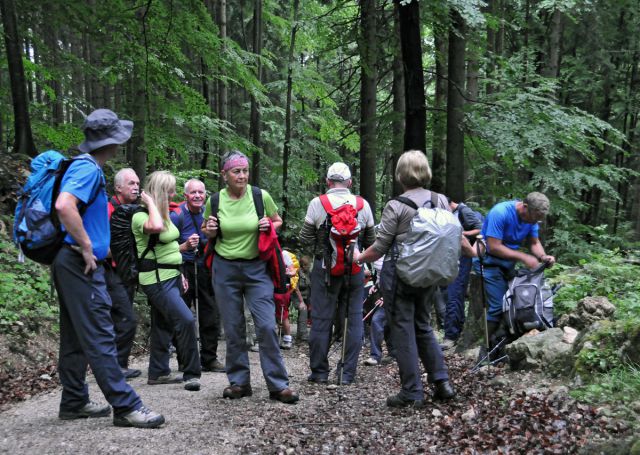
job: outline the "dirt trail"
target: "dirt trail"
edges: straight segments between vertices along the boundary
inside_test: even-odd
[[[473,361],[457,355],[447,357],[451,379],[458,392],[457,399],[445,403],[433,401],[427,388],[428,406],[420,410],[387,408],[384,398],[400,390],[396,364],[378,367],[359,366],[356,384],[331,391],[324,386],[307,383],[308,365],[307,348],[299,346],[283,354],[292,386],[302,396],[299,404],[291,406],[271,401],[258,364],[258,353],[251,353],[253,397],[233,401],[222,399],[222,390],[228,384],[226,375],[218,373],[203,373],[201,392],[187,392],[180,385],[150,386],[146,385],[146,358],[137,361],[132,365],[143,370],[143,376],[130,381],[148,406],[166,415],[167,423],[160,429],[144,430],[113,427],[110,418],[64,421],[57,420],[59,390],[31,398],[0,413],[0,453],[25,454],[131,453],[136,454],[261,454],[265,453],[304,454],[363,453],[372,454],[405,453],[577,453],[580,448],[595,440],[620,438],[630,434],[630,428],[599,415],[595,409],[575,402],[567,396],[566,387],[535,374],[512,373],[503,368],[469,374]],[[94,381],[90,376],[91,397],[96,401],[105,402]],[[335,365],[339,354],[336,349],[330,360]],[[364,347],[360,360],[365,359],[368,352]]]

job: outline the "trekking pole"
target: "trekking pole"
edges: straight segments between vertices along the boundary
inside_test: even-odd
[[[283,330],[284,314],[284,305],[281,305],[281,309],[279,323],[278,332],[279,346],[282,345],[282,334]]]
[[[363,318],[362,321],[364,322],[371,316],[380,308],[382,307],[382,299],[379,299],[375,302],[374,307],[374,308],[367,313]]]
[[[476,238],[476,251],[478,255],[480,272],[480,279],[481,277],[480,285],[483,307],[483,314],[485,334],[485,344],[487,355],[486,357],[489,361],[488,368],[490,368],[491,362],[491,357],[490,359],[491,351],[489,333],[487,317],[488,314],[487,301],[485,293],[484,270],[484,264],[483,253],[481,250],[481,245],[484,241],[482,234],[479,234]],[[491,371],[488,371],[488,376]]]
[[[195,283],[194,296],[195,314],[196,312],[195,325],[196,337],[198,353],[200,353],[200,341],[199,326],[200,328],[199,319],[199,315],[198,282],[198,247],[196,247],[194,251],[194,279]]]

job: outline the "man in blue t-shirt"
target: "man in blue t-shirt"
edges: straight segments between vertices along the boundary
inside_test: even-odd
[[[104,175],[102,171],[104,164],[115,156],[119,146],[130,138],[133,126],[131,121],[121,120],[110,110],[98,109],[87,117],[83,126],[85,141],[77,147],[84,154],[73,161],[62,179],[59,194],[55,202],[55,209],[67,236],[53,263],[53,277],[60,304],[60,344],[58,370],[63,388],[58,418],[65,420],[108,416],[114,410],[113,425],[143,428],[154,428],[164,424],[165,418],[145,407],[136,392],[127,383],[117,360],[114,328],[111,316],[112,303],[106,288],[104,262],[109,253],[110,231]],[[86,378],[88,364],[99,386],[110,405],[101,405],[90,400]]]
[[[219,310],[214,297],[211,276],[204,264],[204,249],[208,239],[201,229],[206,198],[206,190],[203,181],[192,179],[185,182],[184,193],[185,201],[179,205],[179,209],[170,213],[171,220],[180,232],[179,242],[183,260],[183,272],[189,283],[188,289],[183,297],[184,301],[189,307],[194,308],[197,300],[197,309],[200,344],[200,357],[203,371],[225,372],[225,366],[218,360],[217,353],[218,341],[221,331]],[[180,365],[180,352],[178,352],[178,360]]]
[[[523,200],[514,200],[498,203],[490,210],[485,219],[481,232],[485,240],[487,250],[483,262],[484,287],[489,308],[487,316],[489,338],[497,331],[502,315],[502,303],[503,297],[507,290],[509,280],[515,267],[516,262],[521,262],[528,268],[533,269],[539,266],[542,261],[554,265],[555,257],[546,254],[538,235],[538,222],[542,221],[548,212],[550,205],[548,198],[544,194],[537,192],[532,192]],[[522,252],[518,248],[528,240],[529,253]],[[479,273],[480,262],[478,258],[473,258],[474,268]]]

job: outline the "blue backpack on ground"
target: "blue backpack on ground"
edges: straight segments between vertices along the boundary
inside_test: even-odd
[[[23,255],[37,262],[47,265],[51,264],[62,245],[66,233],[61,229],[61,225],[55,210],[55,201],[58,196],[62,179],[72,162],[77,159],[93,160],[87,155],[81,155],[69,160],[57,151],[49,150],[38,155],[31,162],[31,174],[18,194],[18,202],[16,207],[13,231],[14,241],[21,252],[19,260],[23,260]],[[93,201],[95,197],[88,204],[80,206],[80,215]]]

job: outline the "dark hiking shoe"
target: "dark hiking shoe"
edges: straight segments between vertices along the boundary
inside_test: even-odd
[[[148,378],[147,385],[155,385],[174,384],[183,382],[183,378],[180,376],[176,376],[167,375],[154,378]]]
[[[407,407],[411,408],[420,409],[425,407],[425,400],[409,400],[402,397],[398,395],[394,395],[387,398],[386,403],[388,407],[402,408]]]
[[[165,423],[164,417],[160,414],[154,412],[144,406],[136,410],[122,416],[114,416],[113,422],[114,426],[125,427],[148,428],[156,428]]]
[[[216,360],[212,361],[207,364],[202,366],[202,371],[206,372],[210,372],[225,373],[226,371],[225,365],[220,362],[220,361],[216,359]]]
[[[190,391],[199,391],[201,386],[200,382],[198,378],[190,378],[184,382],[184,389]]]
[[[456,393],[449,381],[445,380],[445,381],[436,382],[434,385],[435,391],[434,398],[441,400],[447,400],[455,397]]]
[[[141,370],[137,369],[125,368],[121,368],[121,370],[125,378],[126,379],[130,379],[138,377],[142,374]]]
[[[252,389],[250,384],[245,385],[231,385],[225,388],[223,392],[223,397],[231,399],[239,399],[245,397],[252,396]]]
[[[319,378],[311,376],[309,376],[307,380],[307,381],[311,383],[320,384],[325,385],[323,384],[328,384],[328,379],[326,378]]]
[[[457,343],[457,340],[450,339],[445,337],[443,341],[440,345],[442,350],[445,351],[449,350],[455,347]]]
[[[108,405],[101,405],[94,402],[90,401],[82,407],[76,410],[72,411],[67,411],[59,410],[59,419],[64,420],[71,420],[75,419],[88,418],[105,417],[110,415],[111,411],[111,407]]]
[[[299,397],[293,390],[289,388],[282,389],[284,390],[269,393],[269,399],[279,401],[286,404],[292,404],[296,403],[299,399]]]

